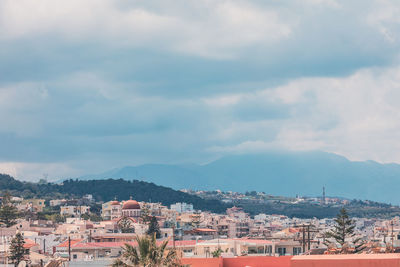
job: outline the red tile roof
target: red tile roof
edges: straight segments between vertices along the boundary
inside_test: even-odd
[[[195,228],[197,229],[193,229],[193,231],[198,232],[216,232],[216,230],[207,228]]]
[[[71,247],[74,246],[79,243],[83,241],[83,239],[71,239]],[[68,247],[68,245],[69,241],[67,240],[63,242],[56,246],[59,247]]]
[[[37,245],[33,240],[29,239],[24,239],[25,243],[23,246],[25,249],[29,249]]]

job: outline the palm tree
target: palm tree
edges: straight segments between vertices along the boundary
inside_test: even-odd
[[[137,237],[135,239],[137,242],[137,248],[129,244],[125,244],[124,250],[122,256],[118,259],[113,262],[112,267],[162,267],[166,266],[170,267],[175,267],[180,266],[179,258],[175,249],[171,249],[167,250],[168,240],[162,242],[160,246],[157,246],[155,234],[151,236],[147,236]]]

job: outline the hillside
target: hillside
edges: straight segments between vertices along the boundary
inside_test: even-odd
[[[233,205],[241,207],[247,212],[253,215],[261,213],[286,215],[290,217],[311,218],[315,217],[319,218],[330,217],[334,217],[340,208],[339,206],[324,206],[303,203],[297,204],[287,204],[279,201],[274,203],[268,202],[262,203],[243,200],[243,201],[238,200],[230,204],[226,204],[217,199],[210,198],[206,199],[193,195],[150,183],[136,180],[130,181],[119,179],[91,180],[66,180],[62,184],[46,183],[32,183],[19,181],[10,176],[6,175],[0,174],[0,191],[8,190],[15,196],[21,196],[25,198],[29,198],[38,197],[47,199],[73,197],[79,198],[87,194],[92,194],[96,200],[107,201],[116,198],[121,199],[127,199],[131,196],[139,201],[145,201],[160,202],[166,205],[178,202],[183,202],[192,203],[196,209],[206,210],[218,213],[224,213],[227,208]],[[400,208],[380,203],[363,203],[359,201],[353,201],[346,207],[352,216],[389,218],[400,215]]]
[[[372,161],[358,162],[350,161],[344,157],[329,153],[321,152],[270,152],[261,154],[227,156],[213,162],[203,165],[173,165],[151,164],[136,166],[128,166],[97,175],[84,176],[78,179],[97,179],[112,178],[137,179],[164,185],[175,189],[190,188],[201,190],[213,190],[217,189],[243,192],[252,190],[263,191],[269,194],[291,196],[299,195],[318,196],[322,195],[322,187],[325,186],[328,195],[350,198],[365,199],[396,204],[400,204],[398,196],[398,189],[400,185],[400,164],[382,164]]]
[[[24,182],[19,181],[8,175],[0,174],[0,191],[8,190],[14,195],[28,198],[33,197],[50,198],[74,196],[75,197],[81,197],[86,194],[92,194],[96,200],[109,201],[116,197],[121,200],[130,198],[131,196],[138,201],[145,201],[160,202],[165,205],[169,205],[178,202],[183,202],[192,203],[196,209],[207,210],[215,212],[224,212],[228,206],[217,200],[208,200],[169,188],[137,180],[129,181],[120,179],[94,180],[81,181],[73,180],[67,180],[60,184],[49,183],[43,184]]]

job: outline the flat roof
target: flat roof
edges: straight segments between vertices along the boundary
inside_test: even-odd
[[[349,260],[347,259],[361,260],[366,259],[364,260],[377,259],[400,259],[400,254],[394,253],[385,253],[381,254],[351,254],[319,255],[306,255],[294,256],[291,261],[296,260]]]

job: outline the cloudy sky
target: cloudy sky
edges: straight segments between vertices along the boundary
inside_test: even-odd
[[[273,149],[296,150],[319,150],[337,153],[353,160],[375,160],[381,162],[400,162],[400,0],[361,0],[347,1],[325,0],[255,0],[251,1],[197,0],[149,0],[143,1],[99,0],[1,0],[0,5],[0,170],[23,179],[37,179],[48,173],[49,180],[105,171],[110,168],[147,163],[203,163],[231,153],[250,153]]]

